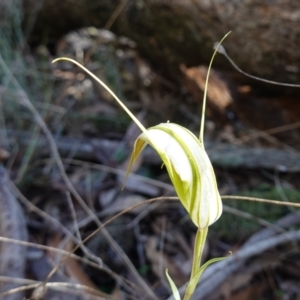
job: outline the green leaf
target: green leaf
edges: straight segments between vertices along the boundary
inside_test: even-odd
[[[213,263],[215,263],[219,261],[221,261],[227,258],[228,257],[217,257],[219,258],[214,258],[208,261],[203,265],[200,267],[198,271],[195,275],[191,280],[188,285],[195,286],[195,288],[200,279],[202,275],[202,274],[207,267]]]
[[[171,287],[172,293],[175,300],[181,300],[181,298],[178,290],[175,284],[171,278],[168,273],[168,269],[166,269],[166,275],[168,280]]]

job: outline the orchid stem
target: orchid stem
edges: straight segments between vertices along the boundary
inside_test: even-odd
[[[200,278],[195,278],[196,276],[201,277],[197,275],[197,274],[200,268],[202,256],[207,236],[208,231],[208,227],[207,227],[203,229],[198,229],[196,235],[195,240],[193,257],[192,270],[190,278],[190,280],[187,286],[185,295],[183,300],[189,300],[192,296],[194,292],[198,282]]]

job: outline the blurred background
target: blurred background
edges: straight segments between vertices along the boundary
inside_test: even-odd
[[[104,81],[136,115],[146,127],[169,121],[185,126],[198,136],[202,101],[208,65],[213,52],[213,45],[229,31],[233,31],[223,44],[229,56],[247,73],[270,80],[300,85],[300,2],[289,0],[260,1],[182,0],[93,0],[38,0],[0,0],[0,220],[0,293],[21,286],[28,286],[27,291],[3,295],[3,299],[133,299],[169,299],[171,292],[165,276],[166,267],[178,287],[184,287],[189,278],[195,230],[180,202],[168,200],[142,204],[147,199],[175,195],[162,162],[153,150],[148,148],[135,165],[123,191],[122,187],[133,144],[140,131],[109,94],[74,64],[63,61],[53,64],[51,60],[62,56],[75,59]],[[300,117],[299,88],[274,85],[248,78],[237,71],[223,55],[217,54],[209,80],[205,130],[205,146],[214,167],[221,195],[240,195],[300,203],[300,190]],[[206,276],[199,286],[194,299],[299,299],[300,258],[297,240],[283,239],[285,232],[299,229],[300,215],[294,208],[237,200],[224,200],[224,214],[210,229],[204,260],[227,255],[230,250],[241,255],[239,259],[233,258],[228,266]],[[47,247],[70,250],[107,220],[135,204],[142,205],[115,219],[74,252],[78,257],[70,257],[61,262],[65,255]],[[33,285],[43,281],[56,263],[61,266],[49,280],[54,285],[44,294]],[[26,247],[7,239],[21,240],[32,243]],[[246,248],[252,253],[243,257]],[[270,239],[266,247],[261,244]]]

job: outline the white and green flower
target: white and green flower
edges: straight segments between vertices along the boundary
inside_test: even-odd
[[[181,202],[189,214],[195,225],[200,229],[207,227],[214,223],[220,216],[222,212],[222,202],[218,190],[215,176],[213,168],[203,145],[191,131],[179,125],[172,123],[163,123],[156,126],[149,128],[138,137],[135,143],[129,167],[129,169],[147,144],[150,144],[157,152],[166,167],[177,194]]]

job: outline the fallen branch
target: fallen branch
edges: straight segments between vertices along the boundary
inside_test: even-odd
[[[244,146],[224,144],[219,144],[207,140],[206,144],[208,154],[213,165],[228,168],[238,168],[242,167],[250,169],[262,168],[290,172],[300,172],[300,154],[286,150],[271,148],[256,148]],[[101,161],[98,155],[100,151],[108,156],[118,147],[119,143],[108,139],[88,138],[82,139],[67,137],[56,137],[54,140],[61,156],[68,156],[71,152],[74,158],[79,159],[96,160]],[[20,148],[28,146],[32,136],[30,133],[12,130],[0,130],[0,140],[8,136],[11,144],[19,143]],[[144,153],[144,162],[150,164],[160,165],[161,161],[155,152],[151,148],[147,148]],[[42,155],[50,155],[49,150],[46,146],[48,142],[45,137],[40,136],[37,143],[37,147]],[[129,154],[131,149],[123,149]]]

